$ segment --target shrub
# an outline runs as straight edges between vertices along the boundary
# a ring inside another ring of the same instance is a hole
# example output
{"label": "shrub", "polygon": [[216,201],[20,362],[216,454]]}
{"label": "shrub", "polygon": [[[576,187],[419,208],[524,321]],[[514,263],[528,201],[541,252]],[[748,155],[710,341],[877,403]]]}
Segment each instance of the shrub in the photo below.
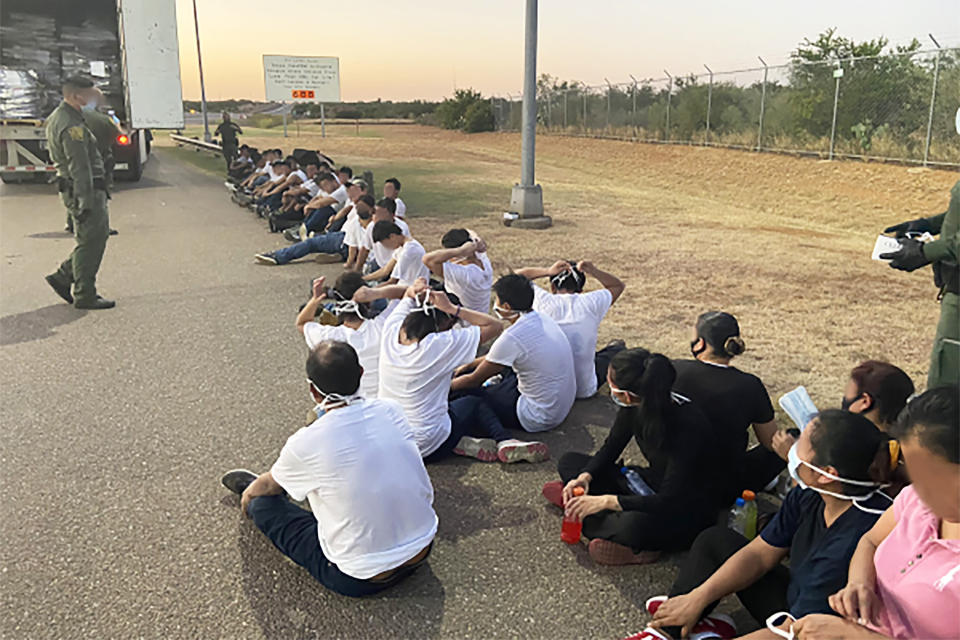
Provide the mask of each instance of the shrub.
{"label": "shrub", "polygon": [[491,104],[486,100],[480,100],[471,104],[467,109],[463,119],[463,131],[467,133],[471,133],[493,131],[495,128],[495,120],[493,110]]}

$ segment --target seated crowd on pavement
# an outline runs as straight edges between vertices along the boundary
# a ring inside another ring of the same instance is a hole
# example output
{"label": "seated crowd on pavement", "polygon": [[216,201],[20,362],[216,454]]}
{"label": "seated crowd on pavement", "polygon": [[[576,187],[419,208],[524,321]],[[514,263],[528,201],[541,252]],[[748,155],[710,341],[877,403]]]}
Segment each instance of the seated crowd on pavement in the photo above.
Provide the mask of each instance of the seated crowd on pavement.
{"label": "seated crowd on pavement", "polygon": [[[380,187],[317,151],[255,150],[243,144],[227,170],[233,201],[264,219],[281,246],[253,256],[260,265],[277,266],[304,259],[344,265],[331,287],[323,276],[313,281],[312,296],[294,322],[306,346],[306,388],[314,405],[307,425],[290,436],[270,470],[259,475],[239,468],[226,473],[221,482],[240,496],[242,510],[277,548],[329,589],[349,597],[375,594],[404,580],[429,559],[438,527],[428,466],[454,455],[489,463],[542,463],[550,457],[549,447],[534,436],[562,425],[578,400],[597,397],[604,384],[617,411],[605,440],[596,451],[565,451],[557,463],[558,478],[540,489],[565,520],[576,521],[592,561],[609,566],[657,563],[664,553],[685,551],[670,589],[645,601],[650,625],[631,637],[647,640],[738,638],[733,619],[714,610],[723,598],[735,595],[758,628],[749,638],[953,638],[960,635],[960,411],[956,385],[936,387],[917,395],[909,375],[891,363],[867,359],[852,370],[835,407],[811,414],[801,428],[782,429],[775,420],[773,403],[761,378],[732,364],[747,349],[737,317],[722,311],[706,311],[697,317],[688,335],[674,338],[692,357],[677,360],[615,339],[598,350],[598,329],[612,306],[627,293],[623,279],[588,260],[557,260],[548,267],[526,267],[496,276],[487,243],[471,229],[451,228],[434,240],[441,248],[429,250],[414,236],[398,178],[389,178]],[[730,507],[761,503],[765,508],[748,532],[728,526]],[[643,465],[622,457],[632,439],[643,456]]]}

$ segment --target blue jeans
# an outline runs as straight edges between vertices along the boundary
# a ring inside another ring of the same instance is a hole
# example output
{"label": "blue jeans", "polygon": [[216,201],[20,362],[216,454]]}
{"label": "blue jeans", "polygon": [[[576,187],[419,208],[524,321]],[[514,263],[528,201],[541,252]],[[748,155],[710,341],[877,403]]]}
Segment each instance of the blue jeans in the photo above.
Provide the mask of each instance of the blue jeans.
{"label": "blue jeans", "polygon": [[325,229],[327,223],[332,216],[336,213],[330,205],[322,208],[311,211],[303,221],[308,231],[321,232]]}
{"label": "blue jeans", "polygon": [[489,438],[498,442],[512,438],[511,434],[505,430],[500,420],[492,409],[481,397],[474,395],[458,397],[450,402],[448,411],[451,421],[451,432],[446,441],[436,450],[424,459],[425,463],[433,462],[448,456],[456,446],[463,435],[481,438]]}
{"label": "blue jeans", "polygon": [[256,496],[250,503],[248,511],[255,524],[283,554],[308,571],[317,581],[330,590],[345,596],[360,597],[377,593],[400,582],[414,571],[420,563],[401,569],[384,581],[359,580],[344,573],[324,556],[319,544],[318,533],[318,523],[312,512],[302,509],[289,501],[285,495]]}
{"label": "blue jeans", "polygon": [[274,251],[273,255],[279,264],[285,264],[305,256],[311,253],[339,253],[345,261],[349,248],[343,243],[345,232],[335,232],[333,233],[319,234],[291,246]]}
{"label": "blue jeans", "polygon": [[269,180],[269,175],[261,175],[254,180],[252,184],[253,187],[257,187],[262,185]]}
{"label": "blue jeans", "polygon": [[504,368],[501,374],[503,378],[500,382],[478,389],[480,395],[492,409],[505,427],[513,429],[524,430],[517,416],[517,405],[520,395],[518,388],[518,379],[512,368]]}

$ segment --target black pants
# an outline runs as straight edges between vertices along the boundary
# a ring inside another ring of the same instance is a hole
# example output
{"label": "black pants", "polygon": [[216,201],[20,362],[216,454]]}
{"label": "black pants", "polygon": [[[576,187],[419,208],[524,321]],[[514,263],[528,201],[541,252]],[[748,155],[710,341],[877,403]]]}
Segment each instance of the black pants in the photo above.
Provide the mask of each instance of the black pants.
{"label": "black pants", "polygon": [[[604,511],[584,518],[582,532],[588,539],[601,538],[629,547],[635,551],[675,550],[686,549],[702,530],[716,522],[716,513],[699,512],[684,505],[684,511],[671,514],[651,513],[640,511]],[[589,488],[589,495],[632,495],[618,465],[611,464],[604,467],[594,475]],[[591,458],[589,454],[569,452],[560,457],[557,471],[565,484],[581,473]],[[632,467],[642,473],[643,469]]]}
{"label": "black pants", "polygon": [[[702,584],[733,555],[749,542],[745,537],[725,527],[715,526],[702,532],[695,540],[668,594],[671,597],[688,593]],[[738,592],[737,595],[741,603],[759,624],[763,625],[767,618],[775,613],[789,610],[786,596],[790,578],[789,571],[785,566],[779,565],[752,585]],[[662,629],[674,638],[680,638],[680,627],[670,627]],[[717,605],[719,601],[711,603],[702,614],[707,616]]]}
{"label": "black pants", "polygon": [[742,483],[744,489],[749,489],[755,492],[762,490],[786,468],[786,462],[779,455],[763,446],[759,445],[745,452]]}

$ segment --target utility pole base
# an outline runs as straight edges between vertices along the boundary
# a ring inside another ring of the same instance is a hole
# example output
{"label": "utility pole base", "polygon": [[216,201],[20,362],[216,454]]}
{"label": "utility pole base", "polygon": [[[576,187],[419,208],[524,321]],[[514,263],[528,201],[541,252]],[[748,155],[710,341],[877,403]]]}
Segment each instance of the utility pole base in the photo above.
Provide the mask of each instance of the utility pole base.
{"label": "utility pole base", "polygon": [[510,208],[510,212],[515,213],[520,217],[513,219],[504,218],[504,225],[513,227],[531,229],[543,229],[552,226],[552,219],[544,214],[541,185],[530,186],[514,185],[512,189]]}

